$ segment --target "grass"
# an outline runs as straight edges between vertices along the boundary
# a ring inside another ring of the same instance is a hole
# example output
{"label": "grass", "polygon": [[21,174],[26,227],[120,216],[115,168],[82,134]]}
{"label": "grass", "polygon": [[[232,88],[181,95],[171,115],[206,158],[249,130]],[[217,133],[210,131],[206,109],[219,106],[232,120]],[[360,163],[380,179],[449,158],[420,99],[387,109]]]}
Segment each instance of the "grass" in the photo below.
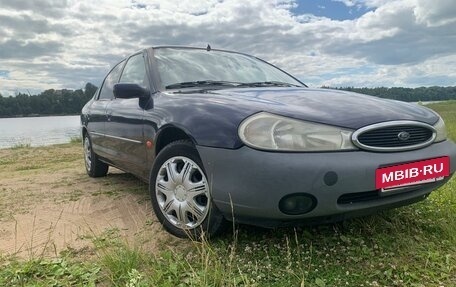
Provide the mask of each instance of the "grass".
{"label": "grass", "polygon": [[73,143],[81,144],[82,142],[82,136],[75,136],[70,138],[70,143],[75,144]]}
{"label": "grass", "polygon": [[[269,230],[246,226],[238,226],[210,242],[162,243],[158,252],[147,251],[147,242],[142,245],[128,243],[119,235],[117,230],[108,230],[101,235],[92,237],[95,255],[86,260],[82,254],[66,252],[56,259],[42,258],[25,260],[0,258],[0,286],[193,286],[413,286],[417,287],[438,286],[456,286],[456,179],[452,178],[447,184],[431,194],[428,200],[409,206],[335,224],[312,227],[288,228]],[[59,152],[61,158],[48,163],[54,157],[50,148],[31,149],[31,154],[19,155],[15,148],[1,156],[0,171],[5,171],[23,166],[44,166],[50,169],[66,166],[83,165],[75,158],[81,154],[80,146],[73,144],[58,147],[67,149],[67,153]],[[456,101],[428,105],[441,114],[445,120],[450,138],[456,140]],[[143,185],[131,177],[120,175],[114,179],[120,190],[132,189],[134,193],[148,190]],[[28,164],[23,164],[11,159],[23,157],[30,160]],[[33,172],[35,169],[24,169],[19,172]]]}
{"label": "grass", "polygon": [[31,144],[29,143],[19,143],[15,144],[12,148],[11,146],[11,149],[21,149],[30,148],[31,146]]}
{"label": "grass", "polygon": [[439,113],[443,118],[447,127],[448,137],[454,141],[456,141],[456,101],[452,100],[454,101],[448,101],[439,103],[435,103],[427,106],[433,109]]}
{"label": "grass", "polygon": [[4,268],[0,269],[0,286],[8,287],[17,286],[34,286],[38,287],[59,286],[96,286],[98,279],[100,268],[97,264],[80,262],[72,258],[61,257],[54,259],[36,259],[25,261],[11,260]]}

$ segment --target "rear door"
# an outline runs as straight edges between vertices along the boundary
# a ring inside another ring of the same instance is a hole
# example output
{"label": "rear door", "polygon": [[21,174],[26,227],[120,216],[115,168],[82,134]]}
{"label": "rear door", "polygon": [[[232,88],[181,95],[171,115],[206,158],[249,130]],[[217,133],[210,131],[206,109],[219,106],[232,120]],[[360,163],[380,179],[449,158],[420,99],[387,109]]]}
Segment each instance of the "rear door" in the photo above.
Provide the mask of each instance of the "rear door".
{"label": "rear door", "polygon": [[[144,141],[143,130],[143,124],[144,110],[140,105],[139,98],[125,99],[115,98],[109,105],[107,109],[108,120],[106,126],[106,135],[110,137],[111,148],[115,153],[117,165],[125,170],[143,177],[146,163],[146,145]],[[150,90],[149,80],[147,75],[143,53],[133,55],[129,58],[123,70],[119,83],[130,83],[137,84],[149,90]]]}

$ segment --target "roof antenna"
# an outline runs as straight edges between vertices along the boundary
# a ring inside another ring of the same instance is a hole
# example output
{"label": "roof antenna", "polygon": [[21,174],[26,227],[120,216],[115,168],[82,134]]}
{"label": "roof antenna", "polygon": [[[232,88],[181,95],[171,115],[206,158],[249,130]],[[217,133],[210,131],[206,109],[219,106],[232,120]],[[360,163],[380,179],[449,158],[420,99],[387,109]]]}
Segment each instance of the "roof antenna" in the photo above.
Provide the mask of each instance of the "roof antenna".
{"label": "roof antenna", "polygon": [[208,44],[206,49],[207,51],[211,51],[211,46]]}

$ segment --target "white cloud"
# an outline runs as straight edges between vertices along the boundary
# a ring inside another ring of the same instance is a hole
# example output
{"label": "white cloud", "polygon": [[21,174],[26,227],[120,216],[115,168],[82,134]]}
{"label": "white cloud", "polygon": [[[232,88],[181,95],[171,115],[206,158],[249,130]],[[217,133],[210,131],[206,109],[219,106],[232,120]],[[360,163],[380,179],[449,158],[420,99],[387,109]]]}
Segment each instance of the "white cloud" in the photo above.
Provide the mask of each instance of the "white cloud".
{"label": "white cloud", "polygon": [[416,0],[416,5],[414,9],[414,13],[418,22],[420,23],[424,23],[428,26],[440,26],[452,24],[454,25],[456,22],[456,6],[454,0],[440,0],[436,1],[422,0]]}
{"label": "white cloud", "polygon": [[333,0],[333,2],[340,2],[347,6],[348,7],[352,7],[356,5],[357,3],[357,1],[355,0]]}
{"label": "white cloud", "polygon": [[376,8],[382,6],[387,3],[396,0],[331,0],[334,2],[340,2],[347,6],[348,7],[354,7],[354,6],[358,7],[362,7],[362,6],[370,8]]}
{"label": "white cloud", "polygon": [[314,85],[393,86],[446,85],[456,82],[456,76],[454,71],[456,38],[456,9],[451,0],[428,1],[422,0],[340,0],[348,6],[361,5],[375,9],[357,19],[338,21],[309,14],[295,15],[290,11],[299,3],[289,0],[254,0],[250,1],[234,0],[172,0],[168,1],[152,0],[100,0],[95,4],[88,0],[48,1],[0,0],[0,68],[10,73],[0,78],[0,93],[51,88],[81,88],[88,80],[98,85],[109,68],[123,57],[143,47],[161,44],[175,44],[204,46],[208,43],[217,48],[231,49],[254,54],[272,62],[300,77],[304,81]]}

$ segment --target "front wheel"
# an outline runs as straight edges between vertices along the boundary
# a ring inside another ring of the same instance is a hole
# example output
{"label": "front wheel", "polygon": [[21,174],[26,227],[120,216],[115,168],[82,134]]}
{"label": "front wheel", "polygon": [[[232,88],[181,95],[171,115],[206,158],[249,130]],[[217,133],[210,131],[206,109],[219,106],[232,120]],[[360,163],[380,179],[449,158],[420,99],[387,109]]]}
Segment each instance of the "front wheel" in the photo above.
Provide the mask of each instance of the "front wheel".
{"label": "front wheel", "polygon": [[204,235],[208,237],[213,236],[221,230],[224,224],[224,218],[220,213],[212,202],[210,187],[200,158],[195,148],[190,141],[177,141],[168,145],[160,152],[155,160],[150,179],[150,189],[152,205],[156,215],[167,231],[178,237],[189,237],[193,239],[200,239]]}

